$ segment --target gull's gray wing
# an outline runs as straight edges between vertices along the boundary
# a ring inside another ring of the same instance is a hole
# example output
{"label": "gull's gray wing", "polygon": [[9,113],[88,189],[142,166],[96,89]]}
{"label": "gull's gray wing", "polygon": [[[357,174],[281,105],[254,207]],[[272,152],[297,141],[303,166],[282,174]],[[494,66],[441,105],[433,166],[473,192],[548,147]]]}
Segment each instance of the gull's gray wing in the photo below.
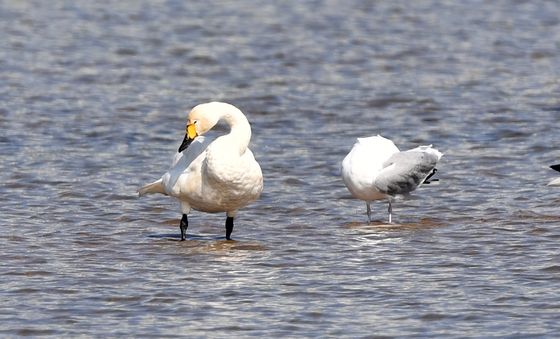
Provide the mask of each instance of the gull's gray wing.
{"label": "gull's gray wing", "polygon": [[397,153],[392,156],[384,163],[383,168],[375,179],[374,184],[380,191],[391,196],[398,195],[407,194],[415,190],[433,171],[439,159],[437,155],[430,153],[418,151],[407,151]]}

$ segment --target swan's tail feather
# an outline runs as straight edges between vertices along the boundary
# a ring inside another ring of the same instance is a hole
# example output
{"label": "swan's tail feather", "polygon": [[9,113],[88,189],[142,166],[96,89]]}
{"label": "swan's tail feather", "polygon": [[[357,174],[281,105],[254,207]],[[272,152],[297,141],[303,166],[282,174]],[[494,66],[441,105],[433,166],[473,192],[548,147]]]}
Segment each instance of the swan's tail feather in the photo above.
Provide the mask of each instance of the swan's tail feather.
{"label": "swan's tail feather", "polygon": [[142,195],[157,193],[166,194],[163,183],[162,184],[162,179],[160,179],[152,183],[146,185],[137,190],[139,196],[144,196]]}

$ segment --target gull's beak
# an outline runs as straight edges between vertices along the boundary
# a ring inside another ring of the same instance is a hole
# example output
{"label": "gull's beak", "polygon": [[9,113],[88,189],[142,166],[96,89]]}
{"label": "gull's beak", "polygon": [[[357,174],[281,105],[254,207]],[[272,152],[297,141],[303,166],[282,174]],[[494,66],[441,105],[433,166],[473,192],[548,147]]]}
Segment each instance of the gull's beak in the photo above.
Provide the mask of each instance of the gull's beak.
{"label": "gull's beak", "polygon": [[187,148],[191,143],[198,135],[196,131],[195,125],[191,123],[187,125],[186,132],[184,139],[177,152],[181,152]]}

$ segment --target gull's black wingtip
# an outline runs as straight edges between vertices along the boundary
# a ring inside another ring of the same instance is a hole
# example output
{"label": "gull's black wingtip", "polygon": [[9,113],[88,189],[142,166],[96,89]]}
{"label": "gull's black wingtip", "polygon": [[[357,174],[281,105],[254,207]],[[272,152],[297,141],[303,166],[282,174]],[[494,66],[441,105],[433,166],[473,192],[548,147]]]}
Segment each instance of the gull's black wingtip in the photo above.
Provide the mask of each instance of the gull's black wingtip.
{"label": "gull's black wingtip", "polygon": [[550,168],[552,168],[552,169],[560,172],[560,164],[555,164],[557,165],[551,165]]}
{"label": "gull's black wingtip", "polygon": [[429,180],[433,176],[436,174],[437,170],[438,169],[434,168],[431,173],[427,176],[423,183],[426,184],[431,184],[429,183],[439,181],[439,179],[435,179]]}

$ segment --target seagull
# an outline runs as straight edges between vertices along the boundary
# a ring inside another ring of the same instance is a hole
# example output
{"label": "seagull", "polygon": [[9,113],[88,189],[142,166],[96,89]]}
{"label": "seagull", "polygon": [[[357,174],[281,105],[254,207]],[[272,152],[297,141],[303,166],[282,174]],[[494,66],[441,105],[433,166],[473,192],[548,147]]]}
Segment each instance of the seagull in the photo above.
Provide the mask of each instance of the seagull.
{"label": "seagull", "polygon": [[[560,186],[560,177],[555,179],[554,179],[547,184],[549,186]],[[558,165],[552,165],[549,167],[555,170],[560,172],[560,164],[556,164]]]}
{"label": "seagull", "polygon": [[[245,115],[233,105],[221,102],[211,102],[198,105],[189,112],[185,135],[169,170],[159,179],[138,189],[139,196],[155,193],[171,196],[179,200],[183,217],[180,222],[181,240],[185,240],[188,226],[188,215],[192,209],[209,213],[226,212],[226,239],[230,240],[234,225],[234,219],[239,209],[258,199],[263,189],[263,176],[260,166],[248,146],[251,138],[251,127]],[[229,133],[212,139],[203,135],[213,128],[219,122],[223,122],[229,126]]]}
{"label": "seagull", "polygon": [[389,223],[392,223],[392,202],[396,197],[406,195],[413,191],[422,184],[427,184],[438,179],[430,180],[437,170],[435,167],[443,154],[430,145],[417,147],[406,151],[400,151],[392,141],[379,135],[370,137],[358,138],[352,149],[342,162],[342,179],[353,197],[366,201],[368,222],[371,222],[371,201],[387,199],[389,204],[388,210],[389,216]]}

